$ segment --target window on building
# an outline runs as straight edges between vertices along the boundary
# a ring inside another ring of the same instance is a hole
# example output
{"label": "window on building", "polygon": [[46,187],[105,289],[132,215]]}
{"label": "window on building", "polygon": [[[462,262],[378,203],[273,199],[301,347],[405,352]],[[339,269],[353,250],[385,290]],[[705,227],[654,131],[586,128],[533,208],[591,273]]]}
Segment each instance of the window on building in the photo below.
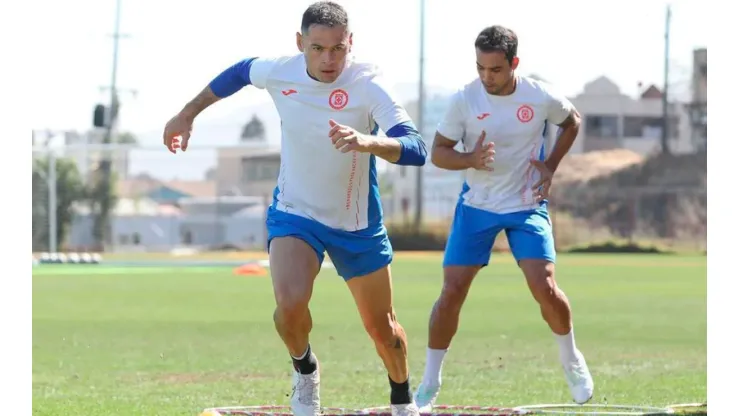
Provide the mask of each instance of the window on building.
{"label": "window on building", "polygon": [[242,178],[242,182],[246,183],[258,181],[277,180],[279,174],[280,164],[280,160],[268,159],[242,158],[241,164]]}
{"label": "window on building", "polygon": [[619,138],[619,118],[614,115],[587,115],[585,118],[586,135],[591,137],[602,138]]}
{"label": "window on building", "polygon": [[181,243],[184,245],[191,245],[193,242],[193,238],[192,231],[188,229],[182,229],[181,232]]}
{"label": "window on building", "polygon": [[247,183],[257,180],[256,178],[258,174],[258,166],[251,160],[246,158],[242,158],[241,164],[242,182]]}
{"label": "window on building", "polygon": [[279,173],[279,163],[272,161],[262,161],[258,163],[259,174],[258,175],[258,180],[264,181],[265,180],[277,180]]}
{"label": "window on building", "polygon": [[[626,116],[624,119],[624,137],[633,138],[658,139],[662,138],[663,124],[662,117],[648,116],[650,117],[640,116]],[[675,138],[678,136],[678,121],[677,117],[671,117],[669,120],[669,138]]]}

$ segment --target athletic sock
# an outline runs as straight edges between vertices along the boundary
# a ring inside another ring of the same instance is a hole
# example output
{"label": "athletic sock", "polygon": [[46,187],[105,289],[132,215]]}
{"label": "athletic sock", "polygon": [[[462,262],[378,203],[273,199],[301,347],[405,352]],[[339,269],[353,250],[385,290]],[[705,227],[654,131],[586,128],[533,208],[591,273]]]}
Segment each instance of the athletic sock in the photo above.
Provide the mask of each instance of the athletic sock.
{"label": "athletic sock", "polygon": [[427,348],[427,355],[424,375],[423,377],[422,384],[428,386],[441,386],[442,378],[442,371],[443,361],[448,349],[435,349]]}
{"label": "athletic sock", "polygon": [[308,344],[306,351],[299,357],[295,357],[291,356],[293,363],[294,368],[301,374],[310,374],[316,371],[317,367],[317,361],[314,355],[312,354],[310,344]]}
{"label": "athletic sock", "polygon": [[402,383],[397,383],[392,380],[389,375],[389,381],[391,389],[390,398],[390,404],[395,405],[408,404],[412,403],[412,393],[410,387],[408,379]]}
{"label": "athletic sock", "polygon": [[578,358],[576,354],[577,350],[574,337],[574,332],[572,327],[568,333],[564,335],[554,334],[555,337],[559,346],[559,350],[560,360],[564,365],[570,363],[577,361]]}

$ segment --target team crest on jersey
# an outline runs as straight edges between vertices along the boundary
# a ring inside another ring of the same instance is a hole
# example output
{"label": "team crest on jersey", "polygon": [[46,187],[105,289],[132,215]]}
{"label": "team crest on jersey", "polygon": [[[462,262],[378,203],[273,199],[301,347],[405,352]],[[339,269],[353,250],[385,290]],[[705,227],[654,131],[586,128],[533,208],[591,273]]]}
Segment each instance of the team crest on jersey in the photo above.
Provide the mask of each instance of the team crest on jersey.
{"label": "team crest on jersey", "polygon": [[517,111],[517,117],[521,123],[526,123],[532,120],[534,116],[534,111],[531,106],[527,105],[521,105]]}
{"label": "team crest on jersey", "polygon": [[336,110],[340,110],[344,108],[348,103],[349,98],[347,92],[342,89],[336,89],[331,92],[329,99],[329,104],[332,108]]}

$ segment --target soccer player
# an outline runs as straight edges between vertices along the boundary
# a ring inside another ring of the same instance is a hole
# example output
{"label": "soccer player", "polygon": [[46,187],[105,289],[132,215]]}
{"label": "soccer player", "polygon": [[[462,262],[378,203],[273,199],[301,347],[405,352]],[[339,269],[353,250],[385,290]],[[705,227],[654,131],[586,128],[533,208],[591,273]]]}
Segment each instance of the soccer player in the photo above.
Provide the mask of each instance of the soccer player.
{"label": "soccer player", "polygon": [[[501,26],[492,26],[481,31],[475,42],[478,77],[453,95],[447,113],[439,124],[434,140],[431,160],[438,167],[450,170],[466,170],[465,181],[457,204],[443,259],[444,281],[441,293],[431,311],[425,372],[414,401],[423,413],[432,408],[441,387],[443,359],[457,330],[461,310],[472,281],[480,270],[488,264],[495,237],[501,231],[505,231],[513,255],[523,273],[532,295],[539,305],[542,316],[552,331],[559,347],[559,355],[573,399],[581,405],[592,397],[593,381],[583,355],[576,347],[569,302],[555,280],[555,253],[553,235],[547,208],[547,199],[553,175],[574,141],[581,125],[579,113],[565,97],[554,92],[547,84],[516,74],[518,39],[514,32]],[[548,122],[560,126],[557,141],[551,153],[545,158],[546,126]],[[453,148],[461,140],[465,151],[459,152]]]}
{"label": "soccer player", "polygon": [[[281,118],[281,168],[267,218],[269,260],[276,304],[273,318],[276,329],[292,358],[294,370],[291,404],[294,415],[317,415],[320,411],[320,363],[309,342],[312,320],[309,308],[314,282],[327,251],[340,277],[345,280],[353,296],[365,328],[388,372],[392,415],[418,415],[409,384],[406,334],[396,318],[392,302],[391,260],[392,250],[383,221],[376,168],[376,157],[401,165],[424,166],[427,151],[424,143],[407,113],[388,91],[376,66],[358,61],[351,55],[352,37],[346,11],[337,3],[321,1],[310,5],[303,14],[300,32],[296,34],[298,55],[273,58],[260,57],[244,59],[225,70],[166,124],[163,142],[171,152],[186,151],[194,118],[209,106],[249,85],[268,90]],[[375,135],[381,128],[387,137]]]}

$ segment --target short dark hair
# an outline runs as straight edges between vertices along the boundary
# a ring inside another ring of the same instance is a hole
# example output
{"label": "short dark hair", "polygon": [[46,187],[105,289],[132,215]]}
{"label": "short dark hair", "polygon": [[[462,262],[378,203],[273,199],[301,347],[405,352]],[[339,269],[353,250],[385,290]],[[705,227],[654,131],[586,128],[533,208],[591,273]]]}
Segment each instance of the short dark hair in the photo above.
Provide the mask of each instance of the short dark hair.
{"label": "short dark hair", "polygon": [[348,27],[349,21],[346,10],[340,5],[331,1],[320,1],[310,5],[303,14],[301,26],[302,33],[306,34],[312,25],[319,25],[331,27]]}
{"label": "short dark hair", "polygon": [[518,37],[511,29],[496,25],[485,28],[481,31],[475,41],[475,47],[483,52],[503,52],[510,64],[517,55],[518,43]]}

